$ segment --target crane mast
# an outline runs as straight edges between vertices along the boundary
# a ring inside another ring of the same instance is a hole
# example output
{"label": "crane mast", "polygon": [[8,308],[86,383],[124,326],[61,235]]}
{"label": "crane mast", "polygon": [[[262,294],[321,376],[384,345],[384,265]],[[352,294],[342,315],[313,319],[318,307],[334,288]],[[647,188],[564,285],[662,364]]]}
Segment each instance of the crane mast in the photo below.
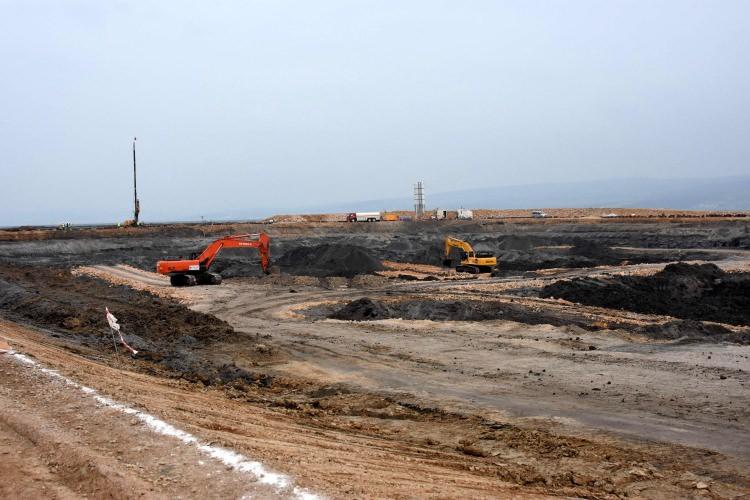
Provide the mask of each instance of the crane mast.
{"label": "crane mast", "polygon": [[138,226],[139,220],[140,207],[137,193],[137,181],[136,158],[136,146],[135,148],[137,138],[134,136],[133,143],[133,172],[134,194],[134,225]]}

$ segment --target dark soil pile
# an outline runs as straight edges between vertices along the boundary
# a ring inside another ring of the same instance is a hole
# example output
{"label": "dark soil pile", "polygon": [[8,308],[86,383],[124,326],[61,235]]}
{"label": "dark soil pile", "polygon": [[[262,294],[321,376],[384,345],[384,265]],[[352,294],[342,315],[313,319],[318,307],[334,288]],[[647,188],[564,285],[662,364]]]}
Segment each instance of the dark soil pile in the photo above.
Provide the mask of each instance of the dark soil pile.
{"label": "dark soil pile", "polygon": [[289,274],[324,277],[340,276],[350,278],[360,274],[370,274],[383,269],[382,263],[374,257],[363,247],[347,244],[320,244],[322,245],[296,247],[283,254],[275,263],[284,271]]}
{"label": "dark soil pile", "polygon": [[334,313],[331,317],[335,319],[362,321],[384,319],[393,317],[393,310],[382,302],[365,297],[351,302],[347,304],[342,308]]}
{"label": "dark soil pile", "polygon": [[348,303],[338,309],[324,308],[313,308],[308,311],[310,316],[352,321],[370,321],[394,318],[413,320],[456,321],[474,321],[505,320],[528,324],[547,324],[557,326],[574,326],[591,331],[622,328],[654,339],[705,342],[731,342],[741,344],[750,344],[750,330],[733,331],[721,325],[692,320],[676,320],[635,328],[629,323],[610,323],[604,326],[596,320],[588,319],[577,312],[552,311],[541,308],[530,308],[517,303],[471,300],[461,301],[420,299],[416,298],[396,301],[383,301],[366,297]]}
{"label": "dark soil pile", "polygon": [[228,379],[251,380],[261,383],[262,376],[247,373],[232,366],[206,361],[200,353],[201,349],[217,342],[231,340],[235,330],[225,322],[213,316],[193,311],[180,304],[122,286],[112,286],[98,279],[72,276],[68,270],[43,267],[0,268],[0,316],[46,329],[52,336],[64,339],[67,343],[82,345],[107,354],[114,354],[114,345],[105,316],[105,306],[118,318],[126,342],[139,351],[136,360],[154,362],[175,376],[206,384],[225,383]]}
{"label": "dark soil pile", "polygon": [[190,337],[196,341],[209,342],[226,338],[233,333],[233,329],[226,323],[212,316],[196,312],[176,303],[122,286],[113,286],[94,278],[72,276],[68,270],[31,267],[27,268],[5,268],[0,271],[0,311],[14,315],[46,327],[57,327],[83,334],[98,335],[108,330],[104,309],[108,307],[127,328],[123,332],[134,337],[134,343],[140,342],[145,345],[151,342],[178,340],[182,337]]}
{"label": "dark soil pile", "polygon": [[581,278],[556,282],[543,288],[539,296],[547,298],[554,297],[584,304],[632,311],[641,313],[667,315],[685,319],[711,321],[739,325],[750,325],[750,275],[743,273],[730,274],[724,272],[714,264],[695,265],[678,263],[667,265],[663,271],[651,276],[628,276],[605,278]]}
{"label": "dark soil pile", "polygon": [[[454,300],[444,300],[412,299],[388,302],[365,297],[348,303],[327,316],[334,319],[357,321],[366,321],[395,318],[415,320],[454,321],[485,321],[502,319],[530,324],[549,324],[561,326],[571,324],[571,318],[559,316],[541,311],[532,311],[521,305],[502,302],[473,300],[458,301]],[[580,326],[585,327],[590,326],[582,322]]]}
{"label": "dark soil pile", "polygon": [[[654,250],[645,252],[637,249],[625,249],[613,248],[604,243],[592,239],[580,238],[574,238],[569,248],[542,247],[538,248],[533,247],[523,250],[512,249],[508,250],[502,249],[497,253],[499,266],[494,275],[501,276],[511,274],[515,271],[529,271],[553,268],[580,268],[629,264],[655,263],[686,260],[710,260],[716,257],[699,250]],[[515,245],[521,247],[520,242]]]}

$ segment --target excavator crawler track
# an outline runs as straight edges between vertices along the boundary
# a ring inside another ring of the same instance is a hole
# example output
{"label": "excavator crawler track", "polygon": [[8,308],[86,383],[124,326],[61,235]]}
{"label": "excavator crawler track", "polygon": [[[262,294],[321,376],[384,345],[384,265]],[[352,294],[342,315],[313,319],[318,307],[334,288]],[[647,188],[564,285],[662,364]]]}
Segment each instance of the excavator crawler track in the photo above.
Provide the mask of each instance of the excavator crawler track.
{"label": "excavator crawler track", "polygon": [[170,282],[172,286],[180,287],[189,286],[195,286],[198,282],[195,276],[187,274],[171,274],[170,277]]}

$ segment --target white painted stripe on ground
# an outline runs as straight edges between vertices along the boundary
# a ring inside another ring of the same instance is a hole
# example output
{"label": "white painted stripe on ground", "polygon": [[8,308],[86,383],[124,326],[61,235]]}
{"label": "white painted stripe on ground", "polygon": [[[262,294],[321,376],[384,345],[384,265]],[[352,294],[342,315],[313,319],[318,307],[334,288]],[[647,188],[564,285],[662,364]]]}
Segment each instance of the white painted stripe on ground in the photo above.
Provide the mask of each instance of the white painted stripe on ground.
{"label": "white painted stripe on ground", "polygon": [[151,415],[138,410],[100,395],[95,389],[81,385],[55,371],[44,367],[24,354],[12,351],[8,352],[17,360],[36,369],[49,376],[61,380],[66,384],[80,390],[89,395],[100,405],[117,410],[125,414],[136,417],[155,433],[175,438],[188,445],[194,445],[201,452],[219,461],[235,470],[252,475],[256,481],[274,487],[280,494],[289,493],[293,497],[302,500],[316,500],[322,498],[318,495],[294,485],[292,481],[288,476],[270,471],[260,462],[251,460],[243,455],[228,449],[214,446],[200,442],[198,438]]}

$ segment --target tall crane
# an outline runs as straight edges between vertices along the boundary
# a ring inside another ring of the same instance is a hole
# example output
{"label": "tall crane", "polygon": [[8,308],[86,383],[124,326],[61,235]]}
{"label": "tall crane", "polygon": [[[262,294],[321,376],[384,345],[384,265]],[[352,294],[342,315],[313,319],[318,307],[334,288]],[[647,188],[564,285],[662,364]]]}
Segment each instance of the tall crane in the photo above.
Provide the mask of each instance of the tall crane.
{"label": "tall crane", "polygon": [[455,262],[451,257],[451,252],[454,247],[460,250],[460,261],[456,268],[457,272],[466,272],[475,274],[483,272],[490,272],[497,264],[497,259],[491,252],[475,252],[472,246],[467,242],[451,236],[445,238],[445,245],[443,265],[451,267]]}
{"label": "tall crane", "polygon": [[270,238],[264,233],[257,234],[242,234],[229,236],[215,240],[206,247],[201,254],[185,260],[167,260],[157,262],[156,269],[157,273],[170,276],[170,281],[173,286],[192,286],[198,284],[220,284],[222,280],[221,275],[209,272],[211,266],[219,252],[224,248],[258,248],[261,259],[261,266],[264,272],[268,275],[270,262]]}

